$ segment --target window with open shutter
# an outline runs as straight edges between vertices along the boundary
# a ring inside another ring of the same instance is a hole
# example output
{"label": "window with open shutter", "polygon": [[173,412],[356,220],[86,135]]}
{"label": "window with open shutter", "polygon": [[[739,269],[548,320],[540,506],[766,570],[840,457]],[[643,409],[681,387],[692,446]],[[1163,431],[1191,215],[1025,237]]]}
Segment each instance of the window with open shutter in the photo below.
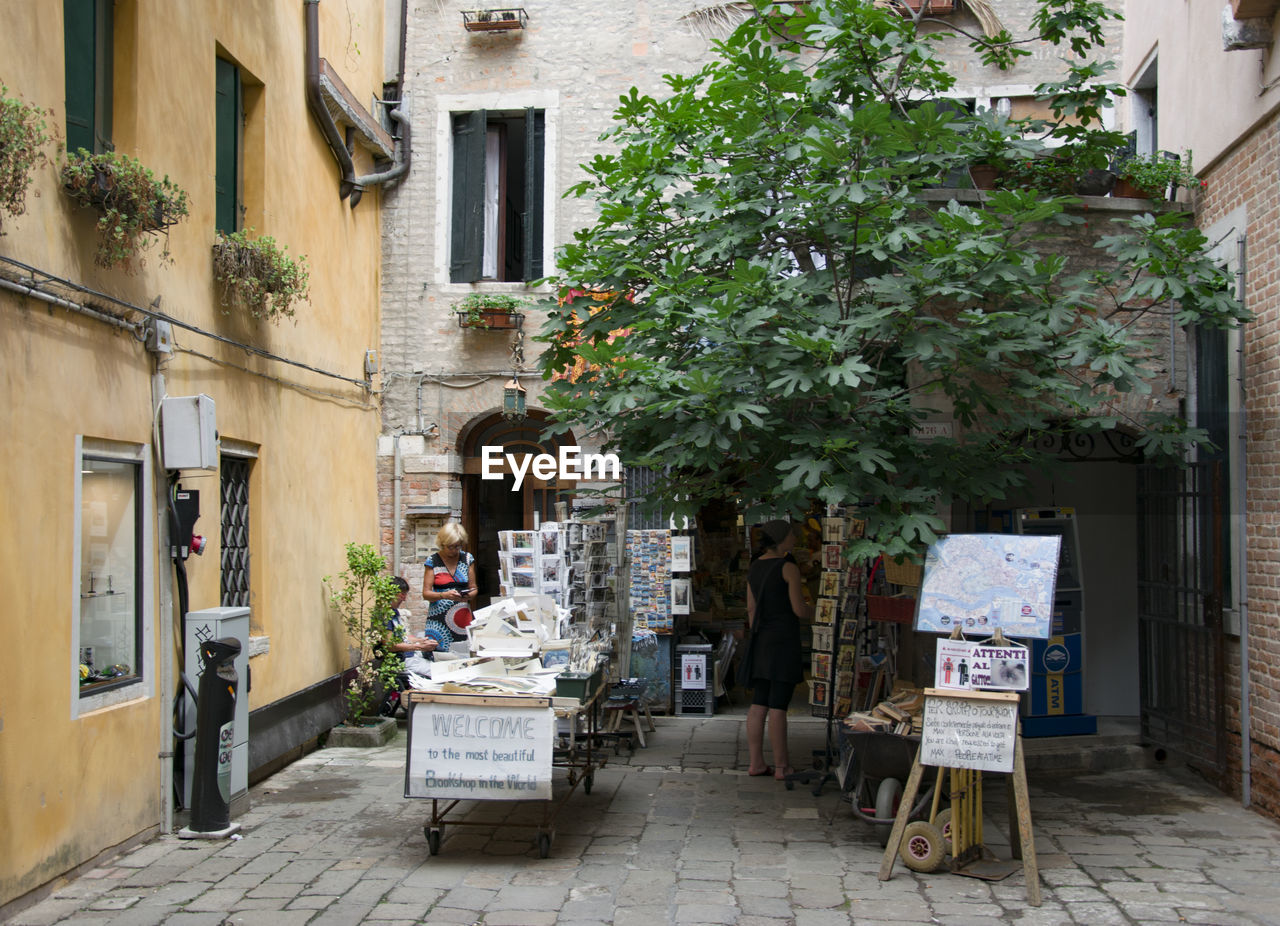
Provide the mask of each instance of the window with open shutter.
{"label": "window with open shutter", "polygon": [[524,211],[523,218],[523,278],[526,282],[543,276],[543,228],[542,217],[543,211],[545,114],[539,110],[527,109],[525,113],[526,130]]}
{"label": "window with open shutter", "polygon": [[453,116],[453,165],[450,278],[452,282],[472,282],[480,280],[483,254],[483,229],[485,182],[486,113],[482,110]]}
{"label": "window with open shutter", "polygon": [[453,158],[450,271],[450,282],[507,281],[529,281],[543,276],[543,232],[545,116],[542,110],[529,109],[507,113],[476,111],[452,115]]}
{"label": "window with open shutter", "polygon": [[84,149],[93,153],[111,150],[112,109],[113,35],[112,0],[64,0],[64,63],[67,146],[69,151]]}
{"label": "window with open shutter", "polygon": [[217,230],[228,234],[238,230],[240,225],[240,161],[243,108],[240,70],[236,65],[219,57],[216,61],[216,92],[215,111],[216,133],[215,170],[215,222]]}

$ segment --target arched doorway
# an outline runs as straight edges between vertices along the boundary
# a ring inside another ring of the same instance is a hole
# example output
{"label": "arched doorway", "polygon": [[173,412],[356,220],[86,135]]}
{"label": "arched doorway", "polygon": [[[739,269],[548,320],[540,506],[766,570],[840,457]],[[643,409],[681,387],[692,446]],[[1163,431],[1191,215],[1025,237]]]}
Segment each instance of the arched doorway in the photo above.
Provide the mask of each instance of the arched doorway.
{"label": "arched doorway", "polygon": [[557,479],[539,480],[528,471],[518,491],[504,456],[501,468],[502,479],[482,479],[484,447],[501,447],[502,454],[523,455],[548,454],[556,458],[560,446],[572,446],[575,442],[572,434],[551,436],[543,433],[546,413],[530,409],[527,419],[510,421],[497,412],[476,419],[463,429],[458,445],[463,464],[462,489],[462,522],[471,540],[471,551],[476,558],[476,572],[481,601],[499,597],[498,532],[508,530],[529,530],[544,521],[556,520],[555,504],[569,499],[574,485]]}

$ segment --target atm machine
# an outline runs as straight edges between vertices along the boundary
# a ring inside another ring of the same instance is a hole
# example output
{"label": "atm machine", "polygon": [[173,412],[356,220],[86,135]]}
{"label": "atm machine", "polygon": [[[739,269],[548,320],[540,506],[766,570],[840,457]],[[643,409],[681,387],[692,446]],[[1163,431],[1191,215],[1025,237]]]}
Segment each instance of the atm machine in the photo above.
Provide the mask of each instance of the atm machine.
{"label": "atm machine", "polygon": [[1097,718],[1084,712],[1084,658],[1085,600],[1075,511],[1071,507],[1016,508],[1012,519],[1014,532],[1027,535],[1056,535],[1062,538],[1055,592],[1051,634],[1047,640],[1031,640],[1031,679],[1028,697],[1023,704],[1022,732],[1024,737],[1095,734],[1097,729]]}

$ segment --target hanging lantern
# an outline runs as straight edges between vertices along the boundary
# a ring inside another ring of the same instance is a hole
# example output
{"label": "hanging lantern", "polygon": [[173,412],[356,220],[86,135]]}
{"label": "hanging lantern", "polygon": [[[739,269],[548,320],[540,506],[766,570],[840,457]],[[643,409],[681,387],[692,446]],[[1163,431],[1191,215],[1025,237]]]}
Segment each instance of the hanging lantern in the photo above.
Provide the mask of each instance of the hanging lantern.
{"label": "hanging lantern", "polygon": [[527,416],[526,407],[526,391],[515,376],[504,385],[503,410],[503,417],[512,421],[524,420]]}

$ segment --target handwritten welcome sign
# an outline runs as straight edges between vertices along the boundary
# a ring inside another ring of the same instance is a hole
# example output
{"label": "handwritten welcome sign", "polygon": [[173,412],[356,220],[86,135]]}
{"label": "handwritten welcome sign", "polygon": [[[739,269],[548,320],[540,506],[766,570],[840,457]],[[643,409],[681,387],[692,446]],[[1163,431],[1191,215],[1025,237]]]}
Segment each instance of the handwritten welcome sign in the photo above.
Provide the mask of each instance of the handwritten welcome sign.
{"label": "handwritten welcome sign", "polygon": [[919,762],[926,765],[1009,773],[1013,770],[1017,726],[1018,694],[1010,692],[970,692],[926,689],[924,722]]}
{"label": "handwritten welcome sign", "polygon": [[547,699],[511,699],[512,704],[488,697],[483,704],[465,703],[465,699],[443,697],[439,700],[411,701],[405,796],[447,799],[490,800],[550,799],[555,718]]}

